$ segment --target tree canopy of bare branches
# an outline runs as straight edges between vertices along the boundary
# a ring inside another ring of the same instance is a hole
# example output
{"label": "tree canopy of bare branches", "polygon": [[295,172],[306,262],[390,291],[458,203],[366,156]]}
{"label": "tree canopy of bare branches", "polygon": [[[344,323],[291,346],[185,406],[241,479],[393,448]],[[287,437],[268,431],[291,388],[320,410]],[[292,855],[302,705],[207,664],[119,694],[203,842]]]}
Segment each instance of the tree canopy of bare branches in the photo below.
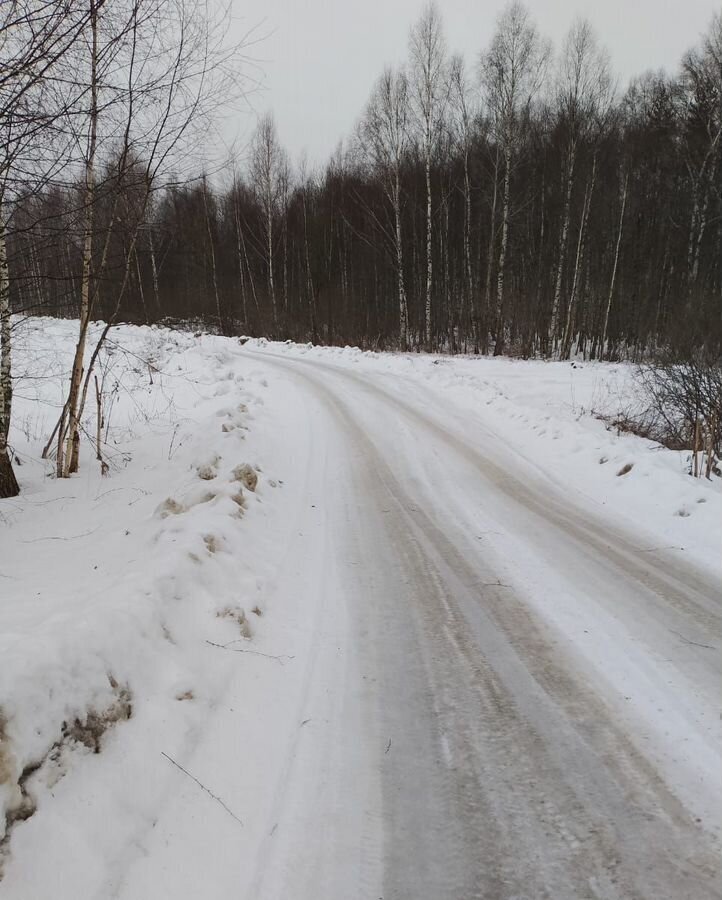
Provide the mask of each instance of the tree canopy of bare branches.
{"label": "tree canopy of bare branches", "polygon": [[[349,143],[341,144],[325,166],[291,166],[271,114],[260,118],[244,159],[236,159],[230,179],[214,174],[202,151],[203,134],[212,134],[220,97],[238,96],[237,51],[225,46],[221,29],[193,15],[201,8],[191,0],[119,0],[111,8],[84,0],[74,21],[83,38],[66,58],[64,83],[44,82],[51,122],[27,119],[44,136],[22,170],[39,174],[4,202],[6,324],[12,308],[68,316],[140,322],[186,321],[220,330],[373,347],[639,360],[670,351],[678,362],[703,351],[706,359],[719,359],[722,334],[721,69],[722,26],[719,14],[672,72],[646,73],[618,87],[607,55],[588,23],[577,19],[555,55],[521,2],[510,3],[472,67],[446,51],[439,9],[429,5],[412,28],[406,64],[380,73]],[[94,349],[84,346],[81,336],[62,443],[56,442],[63,473],[71,471]],[[98,14],[96,97],[93,101],[92,9]],[[50,175],[39,163],[55,158]]]}

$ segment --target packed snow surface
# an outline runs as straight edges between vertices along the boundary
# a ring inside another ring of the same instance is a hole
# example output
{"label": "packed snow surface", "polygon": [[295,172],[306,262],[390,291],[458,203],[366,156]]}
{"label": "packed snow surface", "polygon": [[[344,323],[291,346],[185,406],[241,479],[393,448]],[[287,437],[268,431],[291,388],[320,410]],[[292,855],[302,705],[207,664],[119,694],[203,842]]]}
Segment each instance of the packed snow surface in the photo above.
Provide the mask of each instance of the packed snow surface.
{"label": "packed snow surface", "polygon": [[18,900],[185,898],[538,898],[714,897],[720,824],[719,606],[722,499],[721,481],[690,478],[688,456],[608,428],[600,418],[625,406],[634,388],[630,366],[390,354],[229,339],[152,327],[116,327],[100,360],[103,465],[95,458],[96,398],[88,400],[79,475],[59,481],[41,451],[59,414],[78,323],[29,318],[15,325],[15,403],[12,436],[22,494],[0,504],[0,838],[0,897]]}

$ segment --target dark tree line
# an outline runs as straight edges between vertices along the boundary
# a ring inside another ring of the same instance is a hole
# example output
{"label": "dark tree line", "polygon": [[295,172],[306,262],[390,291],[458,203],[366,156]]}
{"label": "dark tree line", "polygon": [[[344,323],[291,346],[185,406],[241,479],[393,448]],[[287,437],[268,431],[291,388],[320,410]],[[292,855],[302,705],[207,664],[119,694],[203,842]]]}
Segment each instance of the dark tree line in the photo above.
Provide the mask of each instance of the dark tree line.
{"label": "dark tree line", "polygon": [[[512,4],[500,17],[495,38],[472,67],[447,54],[438,12],[430,6],[412,31],[408,68],[382,73],[352,139],[319,172],[291,166],[269,115],[259,123],[243,173],[154,186],[150,196],[143,180],[147,168],[141,158],[116,167],[111,157],[98,177],[94,226],[108,238],[92,247],[93,317],[110,321],[199,320],[222,331],[383,348],[405,347],[534,355],[632,357],[663,349],[684,355],[704,347],[718,354],[722,329],[720,147],[722,84],[722,24],[719,14],[673,74],[649,73],[616,91],[607,58],[587,24],[577,21],[555,57],[520,4]],[[51,183],[16,200],[7,234],[13,309],[77,317],[83,268],[84,183]]]}

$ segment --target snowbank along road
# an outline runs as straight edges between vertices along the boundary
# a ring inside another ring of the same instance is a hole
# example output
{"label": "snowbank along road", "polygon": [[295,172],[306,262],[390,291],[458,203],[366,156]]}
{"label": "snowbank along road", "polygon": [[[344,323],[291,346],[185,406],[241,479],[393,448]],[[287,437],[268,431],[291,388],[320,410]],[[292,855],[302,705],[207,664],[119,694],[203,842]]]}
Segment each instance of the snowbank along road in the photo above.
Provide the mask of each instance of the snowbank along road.
{"label": "snowbank along road", "polygon": [[[719,698],[722,625],[718,561],[720,490],[684,476],[678,457],[632,437],[616,437],[576,410],[563,417],[524,401],[545,378],[568,382],[572,369],[559,365],[401,358],[204,338],[213,367],[245,380],[246,403],[259,393],[248,437],[264,462],[256,497],[241,524],[267,536],[244,532],[262,576],[257,594],[263,613],[246,655],[222,652],[223,640],[194,617],[174,642],[192,655],[198,716],[178,724],[159,702],[114,729],[102,753],[76,762],[31,818],[13,829],[0,898],[51,897],[288,900],[671,900],[721,897],[719,863],[721,768]],[[72,864],[57,825],[81,808],[88,820]],[[230,578],[245,545],[228,534],[222,559]],[[116,778],[121,757],[126,797],[102,800],[102,785]],[[41,859],[53,860],[53,877],[36,874]],[[628,459],[636,481],[615,474]],[[224,434],[218,451],[226,456],[235,437]],[[282,483],[273,493],[263,488],[271,474]],[[216,577],[213,589],[228,591],[228,582]],[[158,751],[168,752],[185,771],[171,765]],[[599,367],[594,377],[609,377],[613,367]],[[116,813],[121,825],[102,822]]]}

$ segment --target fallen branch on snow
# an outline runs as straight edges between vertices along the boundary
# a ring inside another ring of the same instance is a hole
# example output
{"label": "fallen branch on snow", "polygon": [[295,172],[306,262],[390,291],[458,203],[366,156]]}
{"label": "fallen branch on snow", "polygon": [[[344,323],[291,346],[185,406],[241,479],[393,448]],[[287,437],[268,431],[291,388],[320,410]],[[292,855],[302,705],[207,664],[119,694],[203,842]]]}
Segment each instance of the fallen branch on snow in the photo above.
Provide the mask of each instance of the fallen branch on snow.
{"label": "fallen branch on snow", "polygon": [[161,750],[161,755],[163,756],[177,768],[192,780],[213,799],[221,805],[231,817],[239,823],[243,828],[243,822],[225,803],[221,798],[216,795],[211,791],[196,778],[167,754]]}
{"label": "fallen branch on snow", "polygon": [[681,640],[690,645],[696,646],[707,649],[716,650],[717,648],[713,646],[691,640],[687,638],[683,635],[677,631],[673,629],[667,629],[672,633],[678,636]]}
{"label": "fallen branch on snow", "polygon": [[238,641],[232,641],[226,644],[219,644],[206,639],[206,643],[211,646],[221,649],[228,650],[232,652],[245,653],[260,656],[278,661],[283,666],[283,660],[289,659],[293,659],[296,657],[289,655],[276,655],[268,654],[244,648],[239,648],[231,646],[233,644],[238,643]]}
{"label": "fallen branch on snow", "polygon": [[76,535],[62,536],[45,536],[32,539],[21,540],[20,543],[32,543],[49,540],[64,541],[68,541],[82,538],[90,535],[99,530],[96,528]]}

